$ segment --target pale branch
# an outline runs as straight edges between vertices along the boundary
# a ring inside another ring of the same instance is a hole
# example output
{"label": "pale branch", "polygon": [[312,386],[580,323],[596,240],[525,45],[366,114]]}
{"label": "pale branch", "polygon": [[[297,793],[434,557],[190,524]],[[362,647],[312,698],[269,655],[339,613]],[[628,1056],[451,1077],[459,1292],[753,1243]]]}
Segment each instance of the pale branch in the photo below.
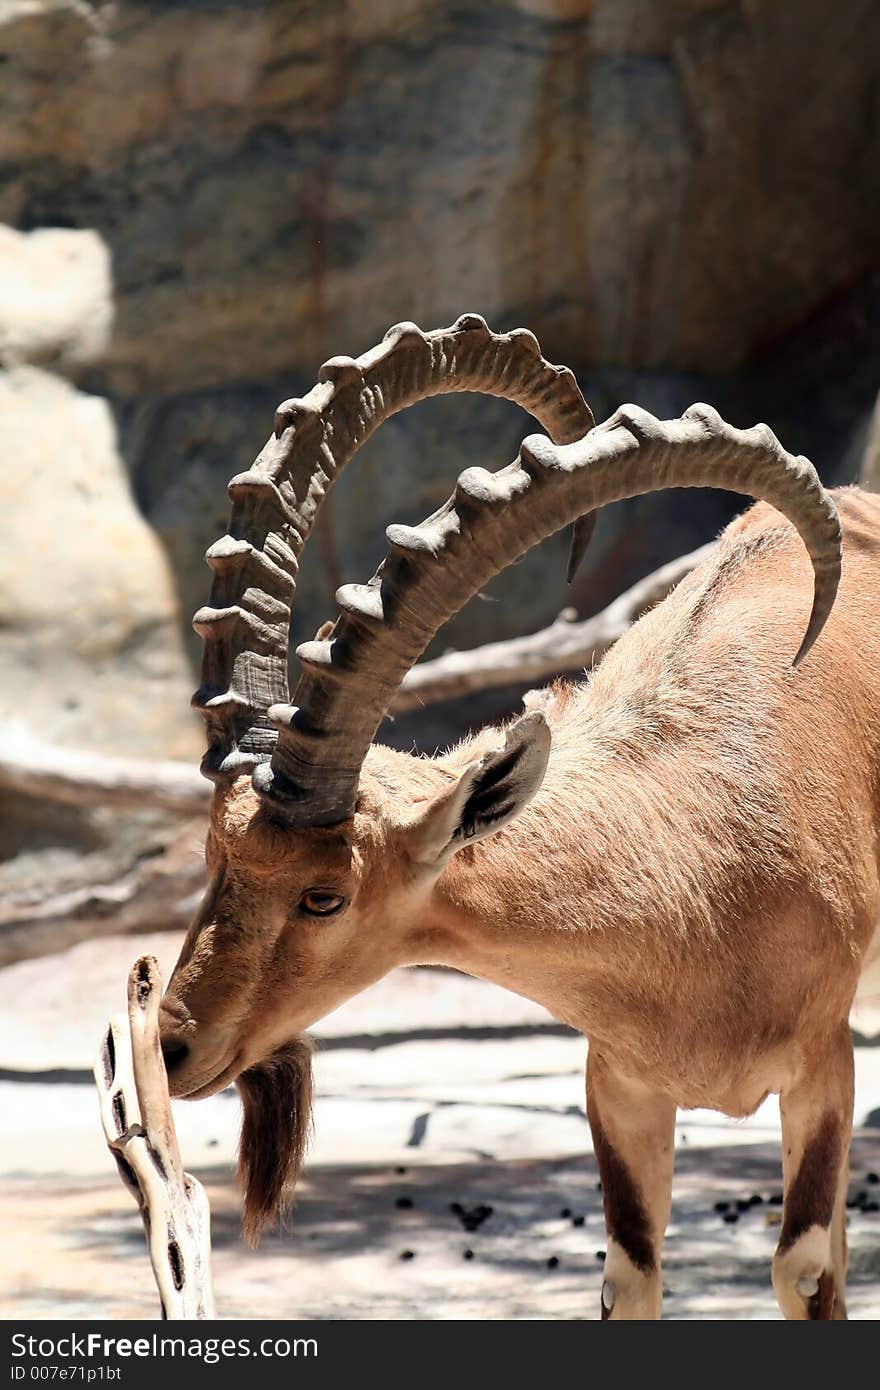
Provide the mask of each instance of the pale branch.
{"label": "pale branch", "polygon": [[160,1044],[158,1016],[162,990],[157,961],[149,955],[137,959],[128,977],[128,1021],[121,1016],[111,1018],[94,1066],[105,1136],[123,1182],[139,1205],[164,1319],[173,1320],[210,1319],[216,1317],[211,1281],[210,1210],[203,1187],[183,1170],[171,1109],[166,1072]]}
{"label": "pale branch", "polygon": [[166,846],[150,844],[122,852],[88,856],[70,873],[33,884],[14,894],[7,891],[0,902],[0,967],[22,960],[62,951],[86,939],[115,934],[186,928],[205,885],[205,867],[198,843],[204,834],[204,820],[190,824]]}
{"label": "pale branch", "polygon": [[394,714],[409,711],[425,705],[504,685],[547,680],[562,672],[587,669],[647,610],[659,602],[688,574],[714,551],[714,541],[670,562],[636,583],[598,614],[582,622],[571,621],[567,609],[549,627],[528,636],[485,645],[472,650],[449,653],[416,666],[408,672],[392,708]]}
{"label": "pale branch", "polygon": [[211,785],[200,774],[196,766],[180,761],[150,761],[146,759],[130,759],[41,743],[19,727],[0,738],[0,785],[10,791],[26,794],[53,802],[78,806],[99,805],[125,809],[158,809],[189,816],[206,810],[211,797]]}
{"label": "pale branch", "polygon": [[[450,653],[415,666],[406,676],[392,706],[392,713],[401,713],[446,700],[505,685],[540,682],[561,673],[587,669],[648,609],[663,599],[673,587],[714,551],[713,542],[666,564],[639,581],[598,614],[582,622],[572,621],[567,609],[549,627],[528,636],[485,645],[472,650]],[[195,767],[183,762],[134,760],[38,743],[19,729],[0,737],[0,788],[66,804],[111,806],[121,809],[156,809],[189,816],[208,809],[212,788]]]}

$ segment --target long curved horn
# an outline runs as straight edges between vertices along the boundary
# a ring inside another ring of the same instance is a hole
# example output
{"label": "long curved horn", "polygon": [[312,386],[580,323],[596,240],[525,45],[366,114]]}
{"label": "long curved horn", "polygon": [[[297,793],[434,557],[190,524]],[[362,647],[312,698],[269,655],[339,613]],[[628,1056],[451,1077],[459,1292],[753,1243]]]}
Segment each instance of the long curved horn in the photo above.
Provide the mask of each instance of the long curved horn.
{"label": "long curved horn", "polygon": [[837,511],[808,460],[788,455],[765,424],[741,431],[726,424],[712,408],[696,404],[679,420],[662,422],[635,406],[626,406],[580,441],[559,448],[543,437],[528,437],[514,463],[494,474],[471,467],[460,476],[453,497],[434,515],[415,527],[388,527],[389,555],[367,585],[346,584],[336,594],[342,612],[327,640],[304,643],[296,650],[304,669],[291,706],[275,707],[268,714],[281,732],[272,762],[255,770],[254,786],[273,800],[289,823],[297,825],[333,824],[353,814],[361,763],[398,685],[438,629],[497,572],[577,516],[611,502],[670,487],[714,486],[766,499],[796,525],[815,568],[811,617],[794,664],[803,659],[828,617],[840,578],[841,536]]}
{"label": "long curved horn", "polygon": [[409,322],[391,328],[381,344],[357,359],[336,356],[321,366],[318,383],[304,398],[285,401],[276,412],[274,434],[250,469],[231,480],[228,490],[233,504],[229,532],[208,549],[206,558],[215,575],[209,605],[196,612],[193,625],[204,641],[200,686],[192,700],[206,721],[208,744],[201,771],[213,780],[236,776],[255,767],[272,753],[278,737],[266,711],[289,700],[287,666],[289,627],[299,558],[323,501],[342,468],[377,427],[395,413],[421,399],[446,392],[479,392],[509,398],[533,415],[557,444],[569,443],[590,431],[594,420],[569,369],[547,364],[533,335],[525,329],[494,335],[480,316],[466,313],[451,327],[426,334]]}

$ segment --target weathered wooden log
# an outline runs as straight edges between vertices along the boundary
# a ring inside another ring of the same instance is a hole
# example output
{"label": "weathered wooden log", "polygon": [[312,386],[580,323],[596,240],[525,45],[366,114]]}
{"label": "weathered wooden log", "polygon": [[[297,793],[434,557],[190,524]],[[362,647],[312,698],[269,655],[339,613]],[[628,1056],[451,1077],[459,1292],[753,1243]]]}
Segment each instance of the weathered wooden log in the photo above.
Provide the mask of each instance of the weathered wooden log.
{"label": "weathered wooden log", "polygon": [[18,729],[0,739],[0,784],[8,790],[58,803],[78,806],[99,805],[123,809],[156,809],[190,817],[208,809],[212,786],[200,774],[196,765],[178,761],[156,761],[109,756],[90,751],[44,744]]}
{"label": "weathered wooden log", "polygon": [[105,1136],[123,1182],[139,1205],[164,1319],[210,1319],[216,1316],[210,1270],[210,1215],[208,1201],[202,1186],[183,1169],[171,1111],[166,1071],[161,1051],[158,1020],[162,981],[154,957],[144,956],[135,961],[128,978],[128,1020],[121,1016],[111,1018],[94,1067]]}
{"label": "weathered wooden log", "polygon": [[198,845],[204,834],[204,820],[187,826],[165,844],[150,839],[138,847],[86,857],[73,874],[36,883],[13,894],[0,894],[0,967],[24,959],[55,953],[92,937],[187,927],[204,886],[206,869]]}
{"label": "weathered wooden log", "polygon": [[[406,676],[391,710],[397,713],[503,685],[546,680],[562,672],[589,668],[646,610],[664,598],[675,585],[712,552],[711,543],[667,564],[639,581],[598,614],[582,622],[571,621],[567,610],[549,627],[530,635],[460,652],[453,652],[415,666]],[[190,816],[207,809],[212,788],[194,766],[183,762],[136,760],[41,744],[20,730],[0,738],[0,787],[65,804],[163,810]]]}

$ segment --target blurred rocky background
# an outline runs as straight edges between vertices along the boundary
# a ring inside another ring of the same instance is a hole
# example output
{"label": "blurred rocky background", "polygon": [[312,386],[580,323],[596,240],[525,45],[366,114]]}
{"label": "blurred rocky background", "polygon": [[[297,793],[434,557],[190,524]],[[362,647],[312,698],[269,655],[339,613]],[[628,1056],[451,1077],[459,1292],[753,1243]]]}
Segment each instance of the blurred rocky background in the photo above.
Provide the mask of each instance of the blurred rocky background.
{"label": "blurred rocky background", "polygon": [[[549,358],[572,366],[599,420],[629,399],[667,417],[704,398],[740,426],[766,419],[791,451],[807,453],[830,483],[858,477],[880,376],[880,8],[871,0],[565,0],[371,0],[131,1],[5,0],[0,6],[0,526],[0,650],[5,728],[21,739],[127,757],[197,760],[202,737],[187,703],[199,657],[189,618],[209,592],[203,550],[226,527],[226,484],[262,447],[278,400],[307,390],[327,355],[363,352],[401,318],[432,328],[476,309],[497,329],[530,326]],[[373,573],[390,520],[418,521],[443,501],[463,466],[509,462],[531,423],[506,403],[461,397],[431,402],[386,424],[342,481],[306,557],[293,633],[300,640],[330,614],[335,586]],[[568,606],[584,619],[657,565],[711,538],[743,500],[709,491],[652,496],[607,510],[575,586],[565,589],[565,537],[557,537],[493,584],[439,638],[433,653],[535,632]],[[58,803],[8,790],[0,819],[7,880],[18,891],[119,844],[164,820]],[[465,702],[435,705],[386,726],[383,737],[429,749],[514,704],[510,686]]]}

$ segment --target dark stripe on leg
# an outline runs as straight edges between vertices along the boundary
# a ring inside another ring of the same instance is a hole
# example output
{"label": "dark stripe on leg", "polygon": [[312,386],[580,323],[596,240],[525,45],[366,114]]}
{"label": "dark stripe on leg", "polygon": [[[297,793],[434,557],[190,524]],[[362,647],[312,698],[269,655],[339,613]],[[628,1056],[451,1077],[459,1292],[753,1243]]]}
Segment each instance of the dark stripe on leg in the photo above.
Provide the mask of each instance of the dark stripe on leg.
{"label": "dark stripe on leg", "polygon": [[639,1189],[626,1164],[615,1151],[605,1135],[596,1112],[590,1107],[589,1120],[602,1184],[607,1228],[610,1235],[622,1248],[635,1266],[644,1273],[652,1272],[657,1267],[649,1221]]}
{"label": "dark stripe on leg", "polygon": [[832,1320],[835,1298],[835,1291],[833,1274],[827,1271],[819,1277],[819,1290],[808,1300],[808,1320]]}
{"label": "dark stripe on leg", "polygon": [[783,1226],[778,1247],[779,1253],[785,1253],[811,1226],[829,1227],[832,1219],[839,1175],[841,1127],[838,1117],[830,1111],[823,1119],[816,1134],[806,1147],[796,1176],[785,1197]]}

